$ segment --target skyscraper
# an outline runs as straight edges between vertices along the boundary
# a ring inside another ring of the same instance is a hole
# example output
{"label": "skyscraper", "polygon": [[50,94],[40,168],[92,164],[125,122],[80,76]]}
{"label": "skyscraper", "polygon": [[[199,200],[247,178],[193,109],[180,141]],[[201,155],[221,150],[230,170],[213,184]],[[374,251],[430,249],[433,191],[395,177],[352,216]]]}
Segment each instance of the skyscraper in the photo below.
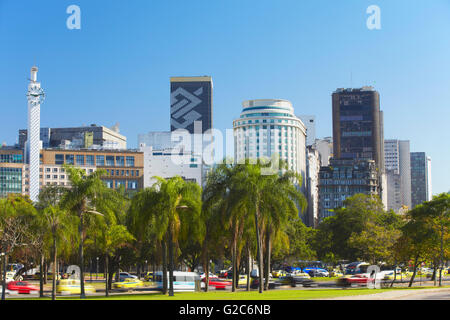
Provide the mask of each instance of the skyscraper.
{"label": "skyscraper", "polygon": [[31,69],[31,75],[27,93],[28,107],[28,137],[26,149],[26,159],[29,166],[29,185],[30,199],[37,202],[39,193],[39,179],[40,157],[40,151],[42,147],[42,143],[40,140],[40,105],[43,101],[44,97],[44,92],[39,82],[37,82],[37,76],[38,68],[34,65]]}
{"label": "skyscraper", "polygon": [[413,209],[417,205],[422,203],[425,201],[430,201],[432,198],[431,171],[431,157],[426,156],[425,152],[411,152],[411,200]]}
{"label": "skyscraper", "polygon": [[410,152],[410,142],[406,140],[385,140],[384,145],[385,165],[387,180],[388,210],[392,209],[397,213],[404,205],[411,209],[411,175]]}
{"label": "skyscraper", "polygon": [[316,139],[315,120],[315,116],[313,115],[298,115],[300,116],[296,116],[301,119],[306,128],[306,136],[307,134],[306,141],[306,145],[311,147],[314,143]]}
{"label": "skyscraper", "polygon": [[332,95],[333,131],[333,151],[335,159],[374,160],[378,175],[378,193],[385,207],[387,208],[387,184],[385,172],[384,157],[383,113],[380,110],[380,95],[373,87],[365,86],[365,87],[354,89],[337,89]]}
{"label": "skyscraper", "polygon": [[384,172],[383,123],[383,116],[380,110],[380,100],[379,93],[371,87],[363,87],[359,89],[337,89],[332,95],[333,123],[333,139],[334,157],[340,159],[357,159],[374,160],[376,165],[380,172]]}
{"label": "skyscraper", "polygon": [[252,100],[243,102],[243,109],[239,118],[233,121],[233,126],[235,138],[235,160],[265,158],[271,158],[272,154],[278,153],[280,158],[286,161],[290,170],[296,171],[302,175],[304,186],[306,177],[306,129],[302,121],[295,116],[291,102],[286,100],[266,99]]}
{"label": "skyscraper", "polygon": [[189,133],[194,134],[194,122],[201,121],[202,125],[202,133],[212,128],[212,96],[213,85],[211,76],[204,76],[202,77],[173,77],[170,79],[171,87],[171,131],[174,131],[178,129],[185,129],[189,131]]}

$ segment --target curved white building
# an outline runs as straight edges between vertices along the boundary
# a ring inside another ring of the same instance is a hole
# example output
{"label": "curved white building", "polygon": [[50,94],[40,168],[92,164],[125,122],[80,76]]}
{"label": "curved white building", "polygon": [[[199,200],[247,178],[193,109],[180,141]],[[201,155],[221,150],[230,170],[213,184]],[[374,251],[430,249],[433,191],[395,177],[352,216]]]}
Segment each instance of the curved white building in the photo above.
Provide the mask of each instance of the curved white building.
{"label": "curved white building", "polygon": [[287,162],[290,170],[296,171],[302,175],[303,179],[303,185],[305,184],[306,170],[306,128],[300,119],[295,116],[291,102],[286,100],[270,99],[244,101],[240,118],[233,121],[234,137],[235,162],[247,158],[251,159],[262,158],[270,158],[273,153],[277,152],[281,158]]}

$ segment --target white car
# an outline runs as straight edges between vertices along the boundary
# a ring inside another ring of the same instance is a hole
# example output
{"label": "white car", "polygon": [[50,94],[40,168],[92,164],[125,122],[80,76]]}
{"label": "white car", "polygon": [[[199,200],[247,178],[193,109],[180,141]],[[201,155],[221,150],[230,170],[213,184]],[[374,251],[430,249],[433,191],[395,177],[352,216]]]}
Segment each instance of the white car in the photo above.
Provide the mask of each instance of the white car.
{"label": "white car", "polygon": [[124,281],[122,280],[129,278],[135,279],[138,279],[138,277],[127,272],[120,272],[119,278],[120,276],[120,281]]}
{"label": "white car", "polygon": [[[210,273],[209,274],[209,278],[212,279],[218,278],[218,276],[214,274]],[[202,279],[206,277],[206,274],[205,273],[201,273],[200,276],[201,280]]]}

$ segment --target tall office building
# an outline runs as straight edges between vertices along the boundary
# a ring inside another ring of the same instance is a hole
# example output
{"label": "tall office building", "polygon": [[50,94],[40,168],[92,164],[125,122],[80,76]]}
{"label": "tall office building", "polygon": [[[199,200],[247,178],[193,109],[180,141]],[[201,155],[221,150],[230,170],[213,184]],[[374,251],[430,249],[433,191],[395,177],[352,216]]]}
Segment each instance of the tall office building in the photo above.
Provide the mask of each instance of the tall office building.
{"label": "tall office building", "polygon": [[0,198],[9,196],[7,194],[24,194],[29,191],[28,186],[24,183],[27,173],[26,168],[26,164],[24,163],[23,150],[12,147],[0,147]]}
{"label": "tall office building", "polygon": [[431,169],[431,157],[426,156],[425,152],[412,152],[411,154],[411,196],[412,208],[419,204],[432,199]]}
{"label": "tall office building", "polygon": [[201,121],[202,127],[202,131],[197,133],[203,133],[213,127],[212,117],[213,93],[212,94],[213,88],[212,78],[209,76],[205,76],[201,77],[170,77],[171,93],[170,101],[171,105],[170,114],[171,131],[174,131],[178,129],[185,129],[189,131],[189,133],[194,134],[194,122]]}
{"label": "tall office building", "polygon": [[306,171],[306,128],[301,120],[295,116],[291,102],[284,100],[262,99],[244,101],[240,118],[233,121],[233,125],[235,140],[234,151],[235,149],[235,161],[239,161],[245,159],[270,158],[273,153],[278,153],[280,158],[286,161],[289,169],[297,172],[301,174],[303,178],[303,187],[305,187]]}
{"label": "tall office building", "polygon": [[383,116],[380,110],[380,100],[379,93],[371,87],[365,87],[358,89],[337,89],[332,95],[333,121],[333,139],[334,157],[340,159],[359,159],[374,160],[377,167],[382,173],[384,170],[383,141]]}
{"label": "tall office building", "polygon": [[314,115],[298,115],[300,116],[296,116],[302,121],[306,128],[306,145],[311,147],[314,143],[316,139],[316,133],[315,124],[316,120]]}
{"label": "tall office building", "polygon": [[385,165],[387,180],[388,209],[391,209],[399,213],[401,209],[406,207],[411,208],[411,175],[410,152],[410,142],[406,140],[385,140],[384,146]]}
{"label": "tall office building", "polygon": [[43,101],[44,97],[44,92],[39,82],[37,82],[37,76],[38,68],[34,65],[31,69],[31,75],[27,93],[28,107],[28,133],[29,133],[26,146],[26,159],[29,166],[29,189],[30,199],[37,202],[39,193],[39,177],[40,155],[40,151],[42,147],[42,143],[40,140],[40,105]]}
{"label": "tall office building", "polygon": [[332,95],[333,129],[333,151],[335,159],[374,160],[378,174],[378,192],[385,207],[387,208],[387,184],[385,172],[384,157],[383,113],[380,110],[380,97],[378,92],[373,87],[367,86],[356,89],[337,89]]}

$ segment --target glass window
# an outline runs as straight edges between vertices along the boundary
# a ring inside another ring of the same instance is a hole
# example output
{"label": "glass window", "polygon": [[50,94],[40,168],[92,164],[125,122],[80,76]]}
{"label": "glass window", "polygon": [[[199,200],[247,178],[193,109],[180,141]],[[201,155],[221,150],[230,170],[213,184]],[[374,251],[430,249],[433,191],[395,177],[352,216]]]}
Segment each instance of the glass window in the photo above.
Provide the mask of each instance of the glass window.
{"label": "glass window", "polygon": [[106,156],[106,166],[114,166],[114,156]]}
{"label": "glass window", "polygon": [[129,167],[134,167],[135,159],[135,157],[133,156],[127,156],[126,159],[126,166]]}
{"label": "glass window", "polygon": [[76,161],[77,165],[83,165],[84,167],[85,161],[84,155],[76,155]]}
{"label": "glass window", "polygon": [[96,165],[99,166],[105,166],[105,159],[104,155],[97,155],[96,158]]}
{"label": "glass window", "polygon": [[94,155],[86,155],[86,165],[90,166],[94,166],[95,164],[94,159]]}
{"label": "glass window", "polygon": [[122,166],[126,165],[124,163],[124,156],[116,156],[116,166]]}
{"label": "glass window", "polygon": [[60,165],[64,164],[64,155],[62,154],[55,154],[55,164]]}
{"label": "glass window", "polygon": [[74,165],[74,155],[72,154],[66,154],[65,157],[65,163],[67,164]]}

